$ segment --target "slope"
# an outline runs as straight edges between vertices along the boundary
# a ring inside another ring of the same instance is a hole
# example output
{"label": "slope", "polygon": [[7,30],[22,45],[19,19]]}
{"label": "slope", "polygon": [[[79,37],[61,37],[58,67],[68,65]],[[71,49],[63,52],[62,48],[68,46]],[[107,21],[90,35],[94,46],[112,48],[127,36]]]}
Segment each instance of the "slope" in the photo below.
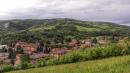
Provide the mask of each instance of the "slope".
{"label": "slope", "polygon": [[63,65],[53,66],[44,67],[31,69],[25,70],[21,70],[17,71],[7,72],[8,73],[129,73],[130,71],[130,56],[122,56],[120,57],[116,57],[100,60],[90,61],[75,63]]}
{"label": "slope", "polygon": [[42,20],[35,19],[17,20],[0,21],[0,39],[0,43],[2,44],[6,44],[10,42],[22,41],[29,42],[40,42],[45,41],[44,43],[49,41],[50,42],[56,42],[61,43],[65,40],[71,39],[73,38],[78,39],[82,39],[87,37],[102,36],[130,36],[130,27],[116,24],[115,23],[105,22],[99,22],[87,21],[83,21],[71,19],[66,18],[64,19],[40,19]]}

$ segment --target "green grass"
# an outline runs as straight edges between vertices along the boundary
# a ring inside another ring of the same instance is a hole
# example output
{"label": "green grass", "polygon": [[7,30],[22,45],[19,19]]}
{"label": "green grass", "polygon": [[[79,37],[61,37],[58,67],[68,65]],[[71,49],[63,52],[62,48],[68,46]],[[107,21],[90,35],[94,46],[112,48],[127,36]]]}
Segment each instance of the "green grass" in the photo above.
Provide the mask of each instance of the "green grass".
{"label": "green grass", "polygon": [[99,28],[103,29],[107,30],[106,29],[111,31],[115,31],[123,29],[120,27],[116,27],[105,24],[101,24],[103,25],[94,25]]}
{"label": "green grass", "polygon": [[54,26],[50,25],[52,26],[41,27],[43,26],[39,27],[32,27],[28,30],[31,31],[43,31],[49,29],[55,28],[55,26]]}
{"label": "green grass", "polygon": [[77,29],[80,31],[90,31],[88,32],[97,31],[101,31],[100,27],[99,29],[97,28],[89,28],[81,26],[76,25]]}
{"label": "green grass", "polygon": [[52,66],[37,68],[25,70],[21,70],[17,71],[7,72],[8,73],[130,73],[130,56],[123,56],[121,57],[115,57],[106,59],[98,60],[91,61],[81,62],[69,64],[62,65]]}

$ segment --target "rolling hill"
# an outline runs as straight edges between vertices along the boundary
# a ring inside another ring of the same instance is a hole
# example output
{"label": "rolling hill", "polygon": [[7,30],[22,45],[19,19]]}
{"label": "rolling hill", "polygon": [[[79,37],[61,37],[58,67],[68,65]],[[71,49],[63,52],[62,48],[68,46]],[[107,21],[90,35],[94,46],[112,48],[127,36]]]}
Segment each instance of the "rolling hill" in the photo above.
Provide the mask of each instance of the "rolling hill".
{"label": "rolling hill", "polygon": [[52,66],[38,68],[23,70],[21,70],[9,72],[6,73],[129,73],[130,71],[130,56],[122,56],[120,57],[116,57],[100,60],[89,61],[76,63],[62,65]]}
{"label": "rolling hill", "polygon": [[36,19],[32,19],[18,20],[6,20],[0,21],[0,32],[6,32],[4,31],[10,32],[14,32],[28,29],[31,30],[35,29],[34,30],[49,29],[57,25],[66,25],[64,24],[68,25],[66,24],[70,25],[74,25],[79,31],[95,31],[99,30],[97,31],[108,30],[115,31],[123,29],[127,29],[127,31],[129,27],[130,29],[130,27],[125,26],[116,24],[115,23],[105,22],[97,22],[87,21],[83,21],[71,19],[66,18],[64,19],[38,19],[40,20]]}
{"label": "rolling hill", "polygon": [[36,42],[44,41],[48,42],[48,41],[63,42],[63,40],[68,40],[70,38],[82,39],[83,38],[97,36],[129,36],[130,34],[130,27],[116,24],[115,23],[107,22],[99,22],[87,21],[83,21],[72,19],[65,18],[63,19],[34,19],[16,20],[8,20],[0,21],[0,42],[1,44],[5,44],[9,42],[16,41]]}

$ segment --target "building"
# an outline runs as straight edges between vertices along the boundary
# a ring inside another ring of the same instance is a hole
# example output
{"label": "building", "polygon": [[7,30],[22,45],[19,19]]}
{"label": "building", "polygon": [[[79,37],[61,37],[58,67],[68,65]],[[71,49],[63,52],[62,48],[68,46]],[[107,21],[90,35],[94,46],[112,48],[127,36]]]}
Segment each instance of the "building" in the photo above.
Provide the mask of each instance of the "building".
{"label": "building", "polygon": [[[37,62],[37,60],[38,60],[44,57],[44,55],[41,51],[40,53],[33,53],[29,55],[29,59],[31,64],[33,64]],[[14,64],[16,65],[21,63],[21,56],[24,54],[17,54],[16,57]]]}
{"label": "building", "polygon": [[72,40],[69,44],[69,46],[73,48],[74,49],[76,49],[78,47],[78,43],[79,43],[76,39],[72,39]]}
{"label": "building", "polygon": [[70,50],[67,48],[55,48],[51,50],[51,52],[54,57],[58,57],[67,53],[71,51],[72,50]]}
{"label": "building", "polygon": [[31,43],[21,42],[17,42],[19,43],[16,43],[14,48],[16,49],[14,50],[21,49],[22,49],[24,53],[29,54],[30,54],[37,51],[37,49],[39,46],[39,44]]}
{"label": "building", "polygon": [[101,45],[106,45],[107,43],[107,41],[105,40],[98,40],[98,44]]}
{"label": "building", "polygon": [[2,64],[7,63],[5,64],[11,63],[10,59],[7,57],[9,57],[9,53],[8,53],[2,52],[4,53],[0,53],[0,64]]}
{"label": "building", "polygon": [[41,59],[41,58],[45,57],[43,52],[38,52],[40,53],[34,53],[30,55],[29,56],[31,65],[32,64],[33,64],[37,62],[37,60]]}
{"label": "building", "polygon": [[91,40],[82,40],[81,43],[80,48],[88,48],[92,46],[92,44]]}
{"label": "building", "polygon": [[7,52],[8,48],[8,46],[6,45],[0,45],[0,52]]}
{"label": "building", "polygon": [[21,62],[21,58],[22,54],[17,54],[14,62],[14,65],[20,64]]}

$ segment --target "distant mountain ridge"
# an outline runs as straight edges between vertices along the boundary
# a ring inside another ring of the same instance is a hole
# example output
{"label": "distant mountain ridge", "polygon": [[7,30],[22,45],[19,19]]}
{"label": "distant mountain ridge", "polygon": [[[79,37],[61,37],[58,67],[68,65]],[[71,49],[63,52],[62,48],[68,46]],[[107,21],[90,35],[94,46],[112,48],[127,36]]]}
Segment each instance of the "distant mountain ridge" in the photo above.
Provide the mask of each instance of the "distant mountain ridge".
{"label": "distant mountain ridge", "polygon": [[[86,24],[98,24],[96,25],[108,24],[113,26],[128,27],[128,26],[121,25],[109,22],[99,22],[85,21],[76,20],[74,19],[70,19],[66,18],[62,19],[58,18],[60,19],[32,19],[18,20],[4,20],[2,21],[1,19],[0,24],[0,29],[1,27],[0,31],[1,33],[1,30],[15,31],[16,30],[24,30],[36,25],[37,25],[52,24],[59,21],[60,23],[60,21],[69,22],[69,21],[72,22],[80,22]],[[8,23],[8,27],[6,28],[5,29],[5,25],[7,25]]]}
{"label": "distant mountain ridge", "polygon": [[[107,35],[111,35],[128,36],[130,35],[130,27],[128,26],[120,25],[115,23],[107,22],[101,22],[85,21],[77,20],[73,19],[65,18],[57,19],[33,19],[17,20],[6,20],[0,21],[0,39],[5,40],[9,40],[11,41],[18,37],[17,41],[18,40],[23,40],[26,41],[27,41],[27,39],[25,40],[25,37],[24,37],[26,34],[26,38],[27,38],[32,37],[33,37],[32,40],[34,39],[34,35],[37,40],[41,40],[42,39],[37,37],[40,37],[49,38],[52,40],[52,38],[57,38],[59,37],[64,39],[70,36],[73,38],[80,38],[88,36],[94,36]],[[64,36],[60,36],[64,34],[67,34],[63,37]]]}

